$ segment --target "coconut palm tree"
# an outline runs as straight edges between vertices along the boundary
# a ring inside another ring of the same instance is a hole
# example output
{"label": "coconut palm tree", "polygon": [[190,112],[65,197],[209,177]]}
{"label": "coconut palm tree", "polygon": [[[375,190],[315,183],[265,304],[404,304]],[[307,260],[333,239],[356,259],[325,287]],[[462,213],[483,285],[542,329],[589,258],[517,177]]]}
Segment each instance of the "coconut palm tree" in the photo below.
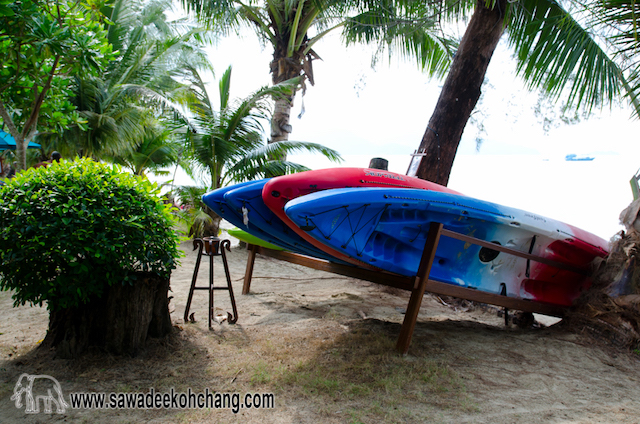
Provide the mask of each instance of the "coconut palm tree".
{"label": "coconut palm tree", "polygon": [[230,98],[231,66],[224,73],[219,82],[219,108],[216,110],[208,93],[205,82],[195,68],[187,68],[191,73],[190,81],[194,90],[195,97],[190,104],[189,108],[194,117],[188,121],[193,130],[188,134],[189,146],[186,159],[192,164],[192,176],[201,180],[205,177],[208,188],[213,189],[223,186],[232,181],[262,177],[268,172],[298,171],[307,169],[299,165],[282,161],[273,161],[268,158],[270,154],[279,155],[301,150],[320,153],[332,160],[340,160],[339,153],[318,144],[292,141],[274,146],[265,146],[262,122],[268,120],[271,109],[270,99],[289,96],[300,85],[300,77],[269,87],[263,87],[242,100],[234,101]]}
{"label": "coconut palm tree", "polygon": [[464,128],[477,102],[488,65],[499,40],[505,32],[518,63],[517,70],[531,88],[541,88],[553,98],[567,96],[568,107],[592,109],[597,106],[612,102],[625,86],[626,82],[622,70],[594,37],[593,26],[581,25],[568,9],[563,8],[561,2],[552,0],[523,0],[514,2],[505,0],[476,0],[474,11],[457,51],[434,111],[430,119],[418,150],[421,160],[417,173],[418,177],[446,185]]}
{"label": "coconut palm tree", "polygon": [[272,157],[282,157],[289,153],[302,150],[319,153],[333,161],[342,160],[337,152],[318,144],[292,141],[284,141],[276,144],[266,145],[262,123],[268,120],[271,109],[271,99],[289,96],[300,84],[300,77],[273,86],[261,88],[244,99],[233,101],[230,94],[232,68],[230,66],[219,80],[219,106],[216,110],[203,79],[195,68],[184,68],[190,75],[189,80],[193,89],[189,110],[191,116],[188,120],[188,126],[191,130],[186,133],[187,147],[184,153],[185,170],[194,180],[203,182],[200,188],[184,187],[179,189],[183,199],[190,199],[194,202],[188,210],[191,236],[199,237],[206,235],[217,235],[217,223],[221,218],[200,202],[200,197],[205,191],[215,189],[231,183],[285,173],[308,170],[305,166],[281,160],[273,160]]}
{"label": "coconut palm tree", "polygon": [[[356,0],[251,0],[245,2],[241,0],[182,0],[183,6],[214,27],[227,32],[238,31],[240,26],[248,24],[262,40],[273,48],[273,59],[270,64],[273,85],[296,77],[304,76],[302,88],[307,80],[312,86],[315,82],[312,64],[319,56],[314,49],[315,44],[332,31],[340,29],[347,43],[356,42],[378,42],[400,52],[416,57],[421,65],[434,74],[444,74],[452,56],[452,43],[433,29],[442,15],[436,6],[443,4],[457,10],[457,1],[447,0],[434,3],[427,1],[423,2],[386,0],[372,2]],[[271,142],[287,141],[292,129],[289,119],[295,89],[290,95],[277,98],[271,125]]]}

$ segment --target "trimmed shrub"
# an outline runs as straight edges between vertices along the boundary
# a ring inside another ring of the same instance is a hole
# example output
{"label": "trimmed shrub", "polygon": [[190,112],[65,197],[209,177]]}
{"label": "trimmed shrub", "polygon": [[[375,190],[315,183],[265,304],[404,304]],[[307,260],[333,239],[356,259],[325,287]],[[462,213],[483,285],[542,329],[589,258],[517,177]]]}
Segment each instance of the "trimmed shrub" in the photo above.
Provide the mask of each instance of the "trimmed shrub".
{"label": "trimmed shrub", "polygon": [[65,161],[20,173],[0,187],[0,290],[13,290],[14,307],[27,303],[41,305],[45,302],[51,311],[81,306],[94,298],[99,298],[108,287],[115,285],[133,285],[140,271],[168,279],[172,270],[176,267],[179,254],[170,206],[163,203],[156,185],[145,179],[121,172],[119,168],[86,159],[80,159],[72,162]]}

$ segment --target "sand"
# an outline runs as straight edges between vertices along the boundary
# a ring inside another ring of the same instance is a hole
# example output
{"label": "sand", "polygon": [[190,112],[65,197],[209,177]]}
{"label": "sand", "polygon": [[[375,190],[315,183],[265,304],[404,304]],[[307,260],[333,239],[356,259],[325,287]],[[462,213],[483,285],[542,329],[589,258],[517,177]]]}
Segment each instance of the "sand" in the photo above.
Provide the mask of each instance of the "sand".
{"label": "sand", "polygon": [[[77,361],[54,359],[51,353],[36,349],[46,333],[49,316],[45,308],[25,306],[14,308],[8,292],[0,292],[0,422],[248,422],[295,423],[338,422],[609,423],[640,423],[640,355],[618,349],[588,335],[571,333],[547,317],[537,316],[538,320],[550,326],[522,329],[514,325],[506,326],[498,308],[471,306],[429,295],[424,298],[409,355],[402,357],[393,351],[410,293],[257,256],[251,294],[241,295],[247,252],[240,247],[234,247],[228,258],[240,317],[235,325],[215,322],[211,330],[207,327],[207,292],[196,292],[191,310],[196,322],[184,323],[182,318],[196,258],[188,243],[181,244],[186,254],[171,280],[171,308],[177,335],[167,340],[151,341],[147,350],[134,358],[116,357],[94,352]],[[274,393],[276,407],[269,409],[213,410],[140,409],[96,410],[68,408],[63,414],[51,413],[26,414],[10,398],[21,373],[54,376],[65,394],[83,392],[147,393],[152,388],[157,391],[215,390],[227,393]],[[218,291],[215,300],[217,315],[223,316],[231,309],[226,291]],[[217,285],[224,284],[224,271],[217,257],[214,272]],[[208,274],[208,262],[202,262],[198,284],[205,284]],[[361,385],[358,381],[360,374],[367,377]]]}

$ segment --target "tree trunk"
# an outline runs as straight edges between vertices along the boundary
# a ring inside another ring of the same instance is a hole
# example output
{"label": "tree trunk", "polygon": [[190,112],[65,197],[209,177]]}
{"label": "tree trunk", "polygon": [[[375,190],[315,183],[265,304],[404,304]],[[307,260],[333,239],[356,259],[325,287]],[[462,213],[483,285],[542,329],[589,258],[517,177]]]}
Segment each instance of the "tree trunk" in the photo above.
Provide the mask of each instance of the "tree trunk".
{"label": "tree trunk", "polygon": [[[273,60],[270,64],[270,71],[272,75],[272,83],[275,85],[287,80],[298,77],[303,74],[305,57],[303,53],[303,48],[298,48],[291,57],[287,57],[287,43],[274,46]],[[271,122],[271,138],[268,142],[273,143],[281,141],[287,141],[292,130],[290,123],[290,112],[294,102],[295,92],[289,97],[276,99],[274,113]],[[286,156],[282,158],[277,158],[284,160]]]}
{"label": "tree trunk", "polygon": [[481,88],[490,60],[504,30],[504,12],[506,8],[506,0],[498,0],[492,10],[485,8],[485,0],[477,0],[476,8],[458,48],[448,75],[418,151],[422,158],[416,174],[417,177],[444,185],[448,185],[449,177],[464,128],[481,94]]}
{"label": "tree trunk", "polygon": [[18,166],[16,170],[26,169],[26,151],[28,143],[29,142],[25,142],[25,138],[21,132],[19,132],[7,110],[3,102],[0,99],[0,116],[9,131],[9,133],[14,139],[16,143],[16,161]]}
{"label": "tree trunk", "polygon": [[13,136],[16,142],[16,160],[18,164],[17,170],[22,170],[27,169],[26,158],[26,154],[28,142],[24,138],[21,133],[17,137]]}
{"label": "tree trunk", "polygon": [[152,273],[136,273],[137,279],[133,285],[116,285],[107,287],[100,298],[92,298],[88,303],[72,308],[68,308],[50,312],[49,330],[42,344],[43,348],[55,348],[57,358],[77,358],[91,346],[115,355],[136,355],[143,346],[148,337],[160,338],[170,333],[172,328],[168,305],[169,279],[164,279]]}

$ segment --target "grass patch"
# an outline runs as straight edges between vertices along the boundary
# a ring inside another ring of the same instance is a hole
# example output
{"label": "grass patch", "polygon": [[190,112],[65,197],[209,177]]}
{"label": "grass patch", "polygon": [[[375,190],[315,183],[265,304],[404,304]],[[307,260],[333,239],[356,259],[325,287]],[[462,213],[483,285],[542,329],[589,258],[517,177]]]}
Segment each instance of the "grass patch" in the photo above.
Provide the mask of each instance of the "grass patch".
{"label": "grass patch", "polygon": [[263,334],[252,338],[248,345],[244,339],[228,338],[220,348],[227,351],[223,356],[232,360],[216,364],[215,370],[229,376],[237,375],[237,379],[224,389],[242,392],[268,392],[276,394],[277,404],[299,403],[306,404],[317,414],[331,420],[353,423],[425,421],[437,422],[438,411],[469,412],[477,410],[467,393],[465,381],[452,366],[453,359],[438,353],[432,349],[429,341],[415,334],[413,344],[414,355],[405,357],[397,353],[395,347],[400,325],[373,320],[351,322],[348,331],[335,331],[339,324],[331,324],[326,328],[290,332],[286,334]]}
{"label": "grass patch", "polygon": [[280,379],[272,381],[292,397],[304,397],[320,405],[329,414],[336,413],[349,416],[349,422],[367,422],[372,421],[397,422],[412,418],[425,418],[415,416],[415,409],[410,405],[421,404],[420,410],[425,412],[425,406],[440,409],[468,410],[473,408],[466,393],[465,381],[443,360],[437,360],[424,356],[403,357],[395,351],[396,332],[385,328],[385,323],[370,320],[355,325],[351,331],[320,347],[313,358],[278,372]]}
{"label": "grass patch", "polygon": [[274,382],[282,375],[284,371],[283,367],[277,364],[271,364],[264,360],[259,360],[252,368],[252,374],[250,378],[251,385],[258,386],[268,384]]}

